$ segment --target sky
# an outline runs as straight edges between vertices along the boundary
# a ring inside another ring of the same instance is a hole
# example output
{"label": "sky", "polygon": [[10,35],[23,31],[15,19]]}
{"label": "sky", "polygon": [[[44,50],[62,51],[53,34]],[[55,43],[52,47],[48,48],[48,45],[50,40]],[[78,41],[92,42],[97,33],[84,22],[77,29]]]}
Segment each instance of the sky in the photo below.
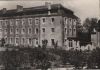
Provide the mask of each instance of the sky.
{"label": "sky", "polygon": [[47,2],[51,2],[52,4],[55,3],[60,3],[65,7],[70,9],[75,12],[73,13],[80,18],[82,22],[86,19],[85,18],[89,17],[90,18],[96,18],[94,17],[99,18],[99,11],[100,13],[99,9],[100,11],[99,4],[99,0],[3,0],[5,1],[0,1],[0,9],[4,8],[11,9],[16,9],[16,5],[21,5],[25,8],[31,7],[44,5],[46,1]]}

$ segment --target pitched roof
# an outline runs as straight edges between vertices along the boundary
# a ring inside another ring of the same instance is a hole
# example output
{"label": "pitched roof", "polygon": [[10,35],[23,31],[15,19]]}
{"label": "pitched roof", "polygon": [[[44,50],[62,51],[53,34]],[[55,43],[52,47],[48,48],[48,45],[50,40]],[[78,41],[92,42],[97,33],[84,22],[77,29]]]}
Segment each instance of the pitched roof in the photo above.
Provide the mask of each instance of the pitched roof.
{"label": "pitched roof", "polygon": [[[44,5],[45,6],[39,6],[27,8],[23,8],[23,11],[18,12],[17,9],[7,10],[4,14],[2,10],[0,10],[0,17],[6,17],[11,16],[15,16],[28,15],[39,14],[43,14],[47,13],[48,9],[48,7]],[[73,11],[71,11],[71,10],[64,7],[60,4],[52,4],[51,7],[51,11],[54,10],[58,10],[59,8],[62,9],[67,13],[72,14],[68,17],[72,17],[77,18],[74,14],[73,16]]]}

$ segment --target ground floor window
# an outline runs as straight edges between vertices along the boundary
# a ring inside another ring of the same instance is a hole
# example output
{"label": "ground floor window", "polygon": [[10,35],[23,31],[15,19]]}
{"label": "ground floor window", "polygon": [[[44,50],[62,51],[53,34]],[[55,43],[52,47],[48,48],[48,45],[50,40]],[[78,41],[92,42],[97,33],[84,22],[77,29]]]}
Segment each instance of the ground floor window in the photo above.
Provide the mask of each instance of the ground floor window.
{"label": "ground floor window", "polygon": [[51,39],[51,45],[54,45],[55,43],[54,39]]}
{"label": "ground floor window", "polygon": [[69,47],[72,47],[72,41],[69,41]]}

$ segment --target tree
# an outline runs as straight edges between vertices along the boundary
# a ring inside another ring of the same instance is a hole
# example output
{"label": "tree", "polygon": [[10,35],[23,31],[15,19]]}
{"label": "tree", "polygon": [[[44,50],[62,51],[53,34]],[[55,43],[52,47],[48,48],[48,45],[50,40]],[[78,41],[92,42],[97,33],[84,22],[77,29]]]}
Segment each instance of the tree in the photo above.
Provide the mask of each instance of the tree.
{"label": "tree", "polygon": [[92,32],[95,27],[97,24],[97,18],[86,18],[83,25],[86,29],[87,30],[89,31],[87,32]]}
{"label": "tree", "polygon": [[87,64],[89,69],[90,68],[95,69],[96,68],[100,69],[100,48],[97,48],[92,51],[91,52],[88,58]]}
{"label": "tree", "polygon": [[69,53],[70,57],[69,58],[69,62],[73,65],[74,65],[76,69],[83,68],[81,67],[85,66],[85,57],[83,52],[78,50],[73,50],[71,51],[70,49]]}

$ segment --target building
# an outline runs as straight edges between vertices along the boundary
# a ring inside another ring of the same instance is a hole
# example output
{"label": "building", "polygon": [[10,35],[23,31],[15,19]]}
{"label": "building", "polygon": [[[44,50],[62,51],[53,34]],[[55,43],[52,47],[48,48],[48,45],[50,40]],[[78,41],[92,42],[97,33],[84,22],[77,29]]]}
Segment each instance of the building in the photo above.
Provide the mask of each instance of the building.
{"label": "building", "polygon": [[97,30],[97,43],[100,48],[100,20],[98,21]]}
{"label": "building", "polygon": [[2,30],[3,28],[2,35],[3,33],[3,38],[5,38],[6,42],[6,44],[17,45],[27,46],[31,46],[33,47],[39,45],[43,45],[44,40],[48,41],[47,42],[48,47],[53,47],[56,43],[59,47],[64,46],[68,47],[68,46],[72,48],[73,46],[73,42],[75,42],[74,44],[76,43],[77,33],[77,23],[79,20],[79,18],[74,15],[74,12],[69,9],[66,8],[60,4],[56,4],[46,3],[45,4],[44,6],[40,6],[28,8],[23,8],[23,6],[17,5],[17,9],[8,10],[5,8],[3,8],[0,12],[0,24],[2,24]]}
{"label": "building", "polygon": [[91,41],[93,45],[93,46],[98,47],[100,47],[100,20],[99,20],[92,32],[91,35]]}
{"label": "building", "polygon": [[0,41],[2,37],[2,25],[0,23]]}

